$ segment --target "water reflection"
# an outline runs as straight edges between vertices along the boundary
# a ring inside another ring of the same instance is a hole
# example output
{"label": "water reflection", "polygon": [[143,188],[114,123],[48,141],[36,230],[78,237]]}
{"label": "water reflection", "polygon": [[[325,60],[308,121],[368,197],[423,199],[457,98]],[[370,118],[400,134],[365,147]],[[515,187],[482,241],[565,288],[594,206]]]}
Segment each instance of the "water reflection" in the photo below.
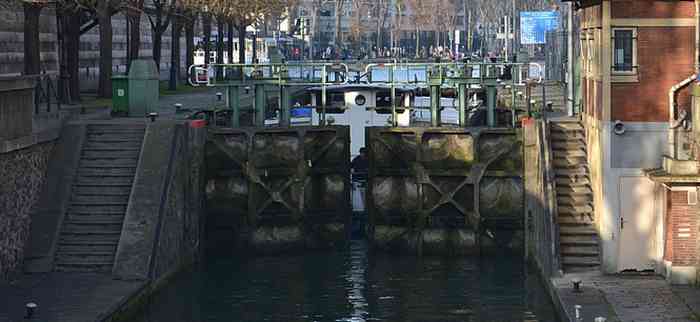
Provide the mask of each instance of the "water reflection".
{"label": "water reflection", "polygon": [[462,259],[401,257],[369,252],[365,243],[357,240],[344,252],[231,259],[230,257],[212,257],[190,274],[183,274],[159,293],[141,315],[140,321],[147,322],[256,321],[554,321],[553,310],[536,277],[528,272],[521,259],[513,256],[501,256],[480,260],[472,258]]}

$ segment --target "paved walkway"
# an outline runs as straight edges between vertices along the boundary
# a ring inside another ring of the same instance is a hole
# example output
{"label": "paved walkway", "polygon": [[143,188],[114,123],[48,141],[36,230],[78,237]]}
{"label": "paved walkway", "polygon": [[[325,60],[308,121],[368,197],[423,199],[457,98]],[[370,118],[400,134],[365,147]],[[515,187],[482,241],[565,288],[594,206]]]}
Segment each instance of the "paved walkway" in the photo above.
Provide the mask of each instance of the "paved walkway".
{"label": "paved walkway", "polygon": [[83,273],[50,273],[46,274],[26,274],[10,284],[0,284],[0,322],[15,322],[24,321],[25,309],[25,303],[32,302],[38,304],[33,321],[70,322],[94,322],[120,306],[128,297],[138,291],[144,284],[139,281],[121,281],[112,279],[109,274]]}
{"label": "paved walkway", "polygon": [[[575,321],[575,305],[581,305],[580,316],[584,322],[593,322],[596,317],[605,317],[607,321],[634,322],[687,322],[698,321],[700,305],[700,289],[688,287],[671,287],[662,277],[652,276],[636,276],[588,274],[569,274],[561,278],[551,279],[557,295],[568,316],[564,321]],[[573,292],[572,278],[581,278],[584,292],[579,293]]]}

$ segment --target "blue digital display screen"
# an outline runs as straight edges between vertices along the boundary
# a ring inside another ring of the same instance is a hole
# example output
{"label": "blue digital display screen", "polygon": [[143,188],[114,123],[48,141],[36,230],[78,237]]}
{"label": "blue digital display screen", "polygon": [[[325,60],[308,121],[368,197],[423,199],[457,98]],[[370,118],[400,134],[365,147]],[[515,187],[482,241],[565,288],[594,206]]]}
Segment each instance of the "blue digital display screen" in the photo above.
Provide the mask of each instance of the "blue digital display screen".
{"label": "blue digital display screen", "polygon": [[520,12],[520,18],[521,44],[545,44],[546,34],[549,31],[556,30],[559,25],[559,14],[555,11],[533,11],[531,12]]}

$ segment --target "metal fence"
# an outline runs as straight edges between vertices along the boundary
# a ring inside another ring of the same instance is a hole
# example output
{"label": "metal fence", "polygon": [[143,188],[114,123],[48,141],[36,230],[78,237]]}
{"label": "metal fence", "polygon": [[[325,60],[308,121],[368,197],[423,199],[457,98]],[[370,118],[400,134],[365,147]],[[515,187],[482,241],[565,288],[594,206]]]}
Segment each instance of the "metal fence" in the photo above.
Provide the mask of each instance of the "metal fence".
{"label": "metal fence", "polygon": [[546,34],[545,56],[546,70],[546,79],[553,81],[566,82],[567,46],[567,41],[568,31],[551,31]]}
{"label": "metal fence", "polygon": [[60,110],[61,106],[58,96],[58,87],[56,78],[48,74],[43,74],[37,77],[37,79],[34,91],[34,102],[35,114],[46,113],[50,113],[52,110],[52,105],[56,110]]}

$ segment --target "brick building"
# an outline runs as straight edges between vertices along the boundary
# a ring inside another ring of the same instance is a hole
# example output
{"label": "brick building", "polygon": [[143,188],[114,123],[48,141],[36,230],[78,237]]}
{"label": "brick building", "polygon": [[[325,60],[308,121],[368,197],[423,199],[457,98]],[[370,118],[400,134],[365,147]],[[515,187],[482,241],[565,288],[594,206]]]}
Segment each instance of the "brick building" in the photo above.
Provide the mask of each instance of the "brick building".
{"label": "brick building", "polygon": [[697,158],[690,152],[697,136],[691,121],[693,79],[697,62],[698,1],[624,0],[571,0],[578,10],[581,76],[581,116],[585,129],[596,226],[600,240],[602,271],[612,273],[631,270],[652,271],[668,277],[673,283],[693,283],[697,280],[698,252],[698,218],[697,187],[699,180]]}

